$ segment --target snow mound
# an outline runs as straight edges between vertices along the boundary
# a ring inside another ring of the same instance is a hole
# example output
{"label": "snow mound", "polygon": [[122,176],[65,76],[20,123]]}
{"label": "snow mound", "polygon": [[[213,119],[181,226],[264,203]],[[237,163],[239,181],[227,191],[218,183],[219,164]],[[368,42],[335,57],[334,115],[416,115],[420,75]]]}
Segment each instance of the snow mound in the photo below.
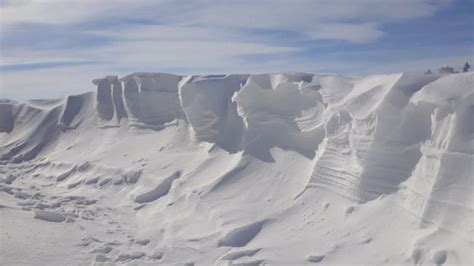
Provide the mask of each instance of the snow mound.
{"label": "snow mound", "polygon": [[[350,77],[301,73],[189,76],[160,73],[134,73],[122,78],[110,76],[93,80],[98,91],[52,100],[37,100],[23,103],[7,100],[0,100],[0,217],[5,217],[5,232],[14,232],[12,245],[0,245],[0,256],[5,264],[31,264],[34,256],[58,247],[58,241],[63,240],[65,261],[77,264],[104,263],[169,264],[304,264],[309,262],[327,264],[472,264],[474,201],[472,188],[474,167],[474,74],[433,75],[397,74]],[[15,229],[17,224],[37,227],[34,238],[39,244],[53,232],[72,232],[66,236],[57,233],[38,250],[33,243],[25,244],[31,236]],[[33,255],[26,257],[16,256],[20,246],[26,246]],[[0,234],[0,241],[11,241],[8,234]],[[48,262],[34,260],[40,265]]]}

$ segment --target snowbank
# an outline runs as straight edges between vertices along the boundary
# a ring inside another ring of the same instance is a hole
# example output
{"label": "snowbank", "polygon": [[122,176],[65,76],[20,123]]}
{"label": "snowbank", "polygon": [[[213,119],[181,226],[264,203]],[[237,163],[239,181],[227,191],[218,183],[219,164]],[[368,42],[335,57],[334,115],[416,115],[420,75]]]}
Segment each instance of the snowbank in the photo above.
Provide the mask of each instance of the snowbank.
{"label": "snowbank", "polygon": [[[39,100],[26,103],[0,101],[0,176],[0,199],[21,206],[6,213],[30,209],[48,228],[53,224],[66,228],[67,223],[78,223],[87,233],[100,231],[103,224],[118,226],[106,234],[83,239],[85,253],[98,262],[201,263],[315,263],[472,263],[472,250],[474,147],[474,74],[468,73],[445,76],[400,74],[348,77],[302,73],[238,75],[183,76],[161,73],[136,73],[123,77],[109,76],[93,81],[98,91],[54,100]],[[401,243],[396,247],[389,243],[394,241]]]}

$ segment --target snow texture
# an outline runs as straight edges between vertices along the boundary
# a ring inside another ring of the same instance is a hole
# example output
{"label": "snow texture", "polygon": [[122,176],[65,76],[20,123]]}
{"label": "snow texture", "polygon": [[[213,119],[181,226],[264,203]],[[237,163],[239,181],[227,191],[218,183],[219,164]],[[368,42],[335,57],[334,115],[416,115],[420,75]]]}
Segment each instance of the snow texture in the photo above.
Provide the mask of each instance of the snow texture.
{"label": "snow texture", "polygon": [[474,233],[474,74],[431,75],[397,74],[350,77],[301,73],[286,73],[247,75],[182,76],[162,73],[134,73],[122,78],[110,76],[94,80],[98,91],[52,100],[37,100],[24,103],[6,100],[0,102],[0,265],[163,264],[218,264],[241,265],[278,264],[291,265],[311,263],[330,264],[473,264]]}

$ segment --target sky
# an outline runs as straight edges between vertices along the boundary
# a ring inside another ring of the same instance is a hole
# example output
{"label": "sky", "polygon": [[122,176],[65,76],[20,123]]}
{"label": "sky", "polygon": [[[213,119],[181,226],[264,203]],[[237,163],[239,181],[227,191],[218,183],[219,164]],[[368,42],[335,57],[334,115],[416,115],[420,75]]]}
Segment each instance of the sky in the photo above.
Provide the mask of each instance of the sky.
{"label": "sky", "polygon": [[474,63],[474,1],[468,0],[127,0],[0,0],[0,98],[25,99],[59,97],[96,89],[90,80],[108,75],[122,76],[134,72],[163,72],[184,74],[259,73],[294,71],[358,75],[433,70],[448,64],[458,69],[467,61]]}

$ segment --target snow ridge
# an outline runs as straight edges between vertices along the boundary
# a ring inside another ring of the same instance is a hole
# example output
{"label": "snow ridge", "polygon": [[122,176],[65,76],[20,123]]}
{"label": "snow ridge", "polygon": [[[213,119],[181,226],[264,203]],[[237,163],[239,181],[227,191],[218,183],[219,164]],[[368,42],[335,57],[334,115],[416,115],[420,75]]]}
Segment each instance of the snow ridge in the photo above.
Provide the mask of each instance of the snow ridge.
{"label": "snow ridge", "polygon": [[[94,220],[113,225],[122,214],[136,218],[116,227],[119,232],[135,232],[137,239],[121,246],[89,239],[87,245],[97,262],[115,262],[188,263],[177,258],[189,258],[198,263],[222,262],[241,263],[281,262],[287,257],[289,264],[312,262],[335,263],[352,261],[350,249],[360,248],[359,263],[368,263],[375,256],[365,248],[378,240],[377,236],[390,238],[397,233],[403,235],[408,227],[414,235],[396,236],[410,248],[401,250],[376,243],[396,263],[468,263],[471,257],[474,209],[472,187],[474,167],[474,74],[467,73],[444,76],[431,75],[399,74],[348,77],[302,73],[184,76],[162,73],[134,73],[122,78],[110,76],[94,80],[97,91],[54,100],[38,100],[25,103],[0,101],[0,190],[18,200],[18,205],[31,210],[37,220],[62,224]],[[20,188],[27,181],[57,196],[49,198],[38,195],[29,187]],[[307,244],[299,241],[306,238],[325,239],[314,254]],[[392,232],[384,227],[399,218]],[[365,222],[380,214],[372,226]],[[352,227],[350,233],[339,230],[347,226]]]}

